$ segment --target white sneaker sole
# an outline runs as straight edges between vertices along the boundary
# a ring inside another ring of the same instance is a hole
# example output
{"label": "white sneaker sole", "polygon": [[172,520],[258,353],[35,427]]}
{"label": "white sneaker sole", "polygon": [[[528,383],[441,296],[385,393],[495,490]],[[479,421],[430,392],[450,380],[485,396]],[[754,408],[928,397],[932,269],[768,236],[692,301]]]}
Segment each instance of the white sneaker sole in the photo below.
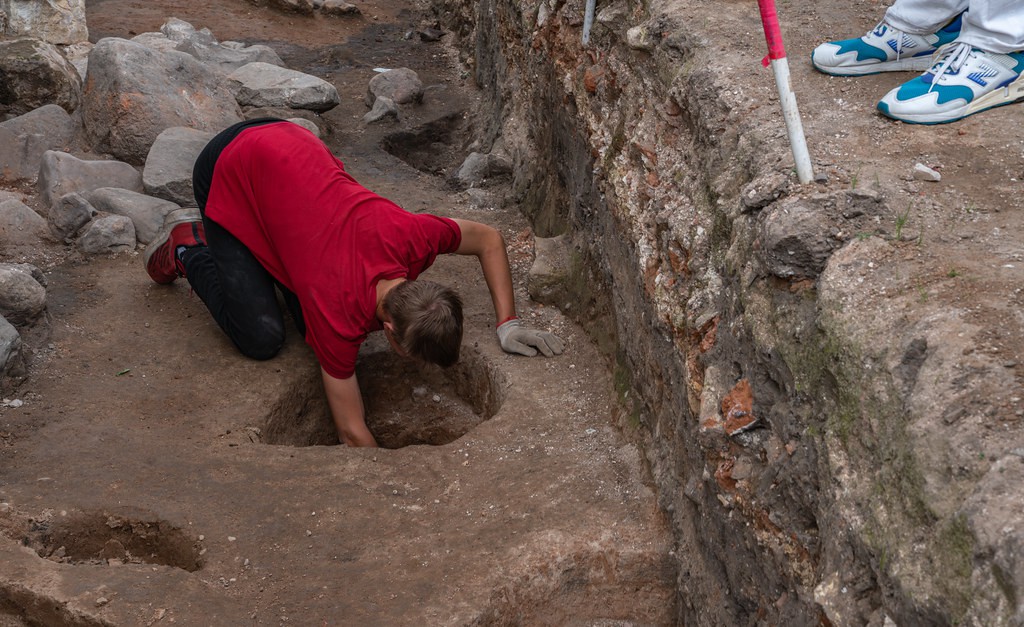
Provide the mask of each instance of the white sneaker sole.
{"label": "white sneaker sole", "polygon": [[920,124],[937,124],[953,122],[989,109],[1014,103],[1024,99],[1024,73],[1009,85],[992,91],[959,108],[938,113],[904,114],[892,113],[892,106],[889,107],[889,117],[906,122]]}
{"label": "white sneaker sole", "polygon": [[829,66],[820,64],[812,55],[812,63],[816,69],[824,73],[835,76],[861,76],[887,72],[911,71],[916,72],[924,72],[932,67],[932,55],[927,56],[904,58],[897,60],[852,66]]}

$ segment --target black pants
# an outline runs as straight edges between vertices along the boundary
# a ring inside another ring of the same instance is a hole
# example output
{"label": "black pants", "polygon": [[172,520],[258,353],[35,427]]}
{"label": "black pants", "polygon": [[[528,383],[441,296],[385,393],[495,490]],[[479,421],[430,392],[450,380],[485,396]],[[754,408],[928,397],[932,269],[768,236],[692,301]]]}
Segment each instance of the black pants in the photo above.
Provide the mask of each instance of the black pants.
{"label": "black pants", "polygon": [[276,355],[284,343],[285,333],[283,314],[276,292],[280,290],[300,332],[305,336],[305,324],[297,297],[273,278],[244,244],[224,228],[206,216],[205,209],[216,162],[224,148],[243,130],[250,127],[279,121],[270,117],[238,123],[221,132],[210,141],[197,159],[193,173],[193,190],[202,216],[208,245],[188,249],[182,256],[187,278],[194,291],[206,305],[216,322],[243,354],[254,359],[268,359]]}

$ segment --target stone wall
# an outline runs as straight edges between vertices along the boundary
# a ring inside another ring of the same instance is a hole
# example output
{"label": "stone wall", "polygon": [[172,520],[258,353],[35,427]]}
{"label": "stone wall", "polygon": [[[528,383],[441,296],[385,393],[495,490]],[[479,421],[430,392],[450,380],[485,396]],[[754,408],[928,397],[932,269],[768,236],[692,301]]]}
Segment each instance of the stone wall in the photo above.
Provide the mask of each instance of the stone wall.
{"label": "stone wall", "polygon": [[[457,36],[463,62],[473,71],[484,102],[476,117],[476,135],[492,142],[500,137],[515,161],[514,198],[541,237],[564,234],[571,247],[573,277],[552,300],[584,324],[609,358],[624,411],[620,425],[643,443],[663,508],[671,515],[678,542],[680,624],[767,624],[1007,624],[1018,610],[1021,584],[1011,543],[980,545],[981,521],[966,513],[963,500],[943,506],[929,486],[945,473],[934,447],[956,447],[916,436],[930,421],[912,390],[934,336],[924,339],[907,321],[845,306],[855,290],[850,268],[889,246],[883,239],[858,240],[847,235],[888,210],[882,194],[796,184],[772,85],[743,82],[735,49],[703,41],[699,24],[719,3],[600,3],[590,46],[581,43],[584,2],[572,0],[433,0],[437,14]],[[979,474],[956,486],[962,498],[973,493]],[[929,368],[940,370],[951,363],[928,351]]]}

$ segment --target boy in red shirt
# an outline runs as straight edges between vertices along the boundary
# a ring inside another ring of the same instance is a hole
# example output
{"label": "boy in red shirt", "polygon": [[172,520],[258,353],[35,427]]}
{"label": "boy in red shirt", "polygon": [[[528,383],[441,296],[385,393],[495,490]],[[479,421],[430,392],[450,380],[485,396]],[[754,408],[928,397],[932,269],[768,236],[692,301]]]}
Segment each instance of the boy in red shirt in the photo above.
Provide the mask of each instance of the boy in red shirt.
{"label": "boy in red shirt", "polygon": [[215,137],[198,157],[193,176],[194,192],[200,212],[186,209],[174,213],[143,255],[148,273],[157,283],[168,283],[185,276],[218,323],[244,355],[267,360],[278,353],[286,335],[275,289],[280,289],[296,323],[319,360],[329,405],[342,442],[354,446],[377,446],[364,420],[364,409],[354,370],[359,346],[369,332],[382,329],[396,352],[446,367],[457,362],[462,334],[462,303],[450,288],[416,278],[441,254],[452,253],[478,256],[497,316],[499,341],[507,353],[560,355],[564,344],[552,334],[523,327],[516,317],[511,277],[504,241],[496,230],[480,223],[412,213],[362,187],[345,171],[343,165],[312,133],[292,123],[274,119],[258,119],[235,124]]}

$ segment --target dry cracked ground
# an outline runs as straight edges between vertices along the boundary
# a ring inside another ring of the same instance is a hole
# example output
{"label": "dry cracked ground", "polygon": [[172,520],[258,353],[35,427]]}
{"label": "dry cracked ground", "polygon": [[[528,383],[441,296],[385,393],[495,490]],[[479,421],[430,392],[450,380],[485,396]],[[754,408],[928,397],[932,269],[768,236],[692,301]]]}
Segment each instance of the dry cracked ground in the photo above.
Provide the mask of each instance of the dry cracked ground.
{"label": "dry cracked ground", "polygon": [[[325,115],[328,144],[362,183],[407,207],[482,220],[500,226],[510,242],[521,315],[569,340],[566,355],[549,360],[504,356],[495,343],[487,295],[471,262],[445,258],[430,271],[434,278],[457,285],[468,302],[467,359],[453,374],[415,370],[369,345],[361,366],[373,427],[392,436],[393,450],[352,450],[329,446],[313,357],[294,333],[280,358],[260,364],[237,357],[185,285],[155,286],[144,275],[139,255],[87,260],[56,247],[41,256],[49,284],[50,336],[36,339],[30,379],[16,392],[23,405],[0,410],[0,511],[3,590],[0,625],[42,624],[618,624],[670,624],[676,621],[676,567],[681,560],[644,475],[643,454],[616,429],[616,396],[603,359],[582,330],[557,311],[530,303],[523,287],[532,256],[528,226],[497,192],[471,195],[451,191],[443,175],[460,162],[473,138],[459,122],[473,106],[474,86],[446,43],[405,37],[427,25],[419,7],[383,0],[360,4],[363,17],[332,21],[285,15],[242,2],[96,0],[88,3],[90,39],[154,31],[171,16],[211,29],[219,39],[271,44],[290,66],[331,80],[343,95],[341,106]],[[811,153],[829,188],[884,192],[892,211],[865,229],[895,236],[872,263],[848,269],[844,291],[867,310],[909,306],[939,320],[954,308],[971,326],[968,338],[946,338],[963,356],[964,384],[976,387],[981,416],[965,411],[978,435],[977,446],[949,464],[976,473],[987,452],[1020,438],[1023,256],[1020,182],[1024,175],[1024,106],[1007,107],[946,127],[911,127],[882,120],[871,109],[880,96],[904,77],[829,78],[813,72],[805,61],[815,43],[859,34],[875,24],[885,5],[788,0],[779,7]],[[697,16],[691,26],[744,80],[728,87],[732,101],[777,108],[769,75],[756,64],[765,50],[754,3],[673,2]],[[443,119],[427,133],[403,138],[419,147],[417,159],[400,160],[380,147],[390,129],[362,126],[365,87],[376,66],[416,68],[428,87],[424,105],[403,122],[409,128]],[[1001,360],[1015,385],[996,389],[969,378],[974,357]],[[394,417],[451,427],[420,430],[420,441],[409,440]],[[943,173],[937,184],[912,178],[917,162]]]}

